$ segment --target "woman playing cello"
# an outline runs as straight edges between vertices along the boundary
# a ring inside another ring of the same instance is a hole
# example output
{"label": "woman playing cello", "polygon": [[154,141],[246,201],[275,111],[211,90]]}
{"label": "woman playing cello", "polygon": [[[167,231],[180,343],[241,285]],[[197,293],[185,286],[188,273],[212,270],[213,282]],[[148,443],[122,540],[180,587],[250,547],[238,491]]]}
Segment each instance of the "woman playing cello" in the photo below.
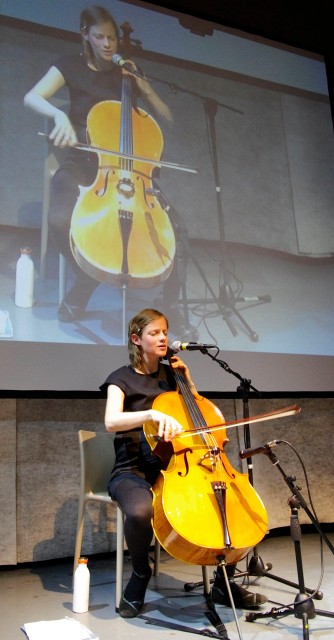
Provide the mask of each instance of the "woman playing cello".
{"label": "woman playing cello", "polygon": [[[116,461],[108,487],[111,497],[117,500],[125,515],[125,536],[133,567],[133,572],[126,588],[119,606],[119,612],[122,617],[134,617],[138,615],[143,605],[147,586],[151,576],[151,570],[149,562],[149,549],[153,534],[151,521],[152,517],[152,488],[158,477],[162,467],[162,462],[159,456],[152,454],[142,428],[145,421],[154,421],[157,425],[157,434],[165,441],[170,441],[182,431],[183,427],[176,418],[151,407],[154,401],[161,393],[176,390],[176,384],[172,369],[182,370],[192,395],[198,394],[187,367],[175,354],[170,358],[170,366],[161,362],[168,352],[168,321],[165,315],[155,309],[143,309],[128,324],[128,344],[130,364],[122,367],[110,374],[99,389],[107,392],[105,423],[107,431],[116,433],[115,439]],[[226,566],[235,606],[249,608],[267,602],[267,597],[246,590],[233,581],[235,565]],[[215,602],[226,605],[230,604],[222,570],[218,567],[213,588],[213,598]]]}
{"label": "woman playing cello", "polygon": [[[71,322],[80,319],[92,294],[99,282],[83,272],[73,257],[69,241],[69,232],[72,213],[79,195],[79,186],[88,186],[93,183],[98,169],[98,155],[73,148],[78,143],[86,143],[87,117],[92,108],[98,103],[108,100],[121,101],[122,78],[129,74],[132,80],[134,101],[140,96],[159,119],[168,126],[172,124],[172,116],[169,108],[159,97],[150,83],[143,78],[132,74],[113,63],[112,56],[119,50],[119,32],[115,21],[107,10],[99,6],[93,6],[82,11],[80,22],[80,31],[82,42],[82,53],[59,57],[34,87],[25,95],[24,104],[35,111],[52,120],[55,124],[49,136],[55,147],[69,147],[67,157],[53,178],[51,186],[49,216],[49,233],[54,245],[72,267],[76,278],[74,284],[65,297],[58,310],[58,319],[63,322]],[[50,99],[64,86],[68,87],[70,102],[69,115],[51,103]],[[164,285],[175,288],[175,275]],[[132,68],[136,71],[136,65],[131,61]]]}

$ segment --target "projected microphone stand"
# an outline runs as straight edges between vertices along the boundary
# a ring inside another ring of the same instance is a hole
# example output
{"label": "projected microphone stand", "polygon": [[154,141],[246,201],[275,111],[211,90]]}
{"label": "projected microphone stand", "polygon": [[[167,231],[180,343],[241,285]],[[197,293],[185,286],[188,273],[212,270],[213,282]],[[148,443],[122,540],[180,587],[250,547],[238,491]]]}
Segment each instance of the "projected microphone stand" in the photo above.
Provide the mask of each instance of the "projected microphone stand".
{"label": "projected microphone stand", "polygon": [[[250,301],[258,303],[270,302],[272,298],[268,295],[248,298],[235,297],[227,278],[228,271],[226,265],[226,249],[221,192],[221,187],[219,177],[216,128],[215,123],[215,117],[217,112],[218,102],[213,99],[205,98],[203,102],[206,116],[208,123],[209,139],[215,183],[216,200],[219,226],[220,259],[223,281],[217,298],[211,287],[208,287],[213,299],[218,306],[223,318],[235,338],[239,334],[232,319],[233,314],[244,327],[248,333],[251,340],[254,342],[258,342],[258,335],[250,326],[241,314],[236,307],[236,303]],[[188,299],[188,303],[208,303],[209,301],[205,299]],[[195,265],[199,271],[198,266],[195,261]]]}
{"label": "projected microphone stand", "polygon": [[[303,620],[303,636],[304,640],[308,640],[309,634],[308,620],[314,618],[316,614],[334,618],[334,613],[329,611],[315,610],[312,598],[307,595],[307,591],[305,587],[300,543],[301,535],[300,525],[298,515],[298,510],[301,506],[307,514],[323,540],[334,555],[334,547],[328,538],[323,532],[319,524],[304,499],[299,488],[295,484],[296,477],[286,475],[281,466],[277,457],[268,444],[263,452],[268,456],[272,463],[280,472],[291,491],[292,495],[289,500],[289,505],[291,510],[290,525],[290,531],[292,539],[294,543],[296,563],[297,568],[299,592],[295,599],[294,606],[287,606],[279,608],[273,608],[269,613],[251,613],[246,616],[247,621],[252,622],[259,618],[270,617],[277,618],[292,615]],[[284,443],[289,444],[284,441],[277,441],[277,444]],[[317,593],[313,591],[312,596],[317,597]]]}
{"label": "projected microphone stand", "polygon": [[[246,330],[252,342],[257,342],[259,338],[257,334],[247,322],[236,307],[238,303],[250,303],[261,304],[271,302],[271,296],[267,294],[262,296],[235,297],[228,278],[228,271],[226,263],[226,255],[227,251],[225,239],[223,213],[221,194],[222,190],[219,177],[216,128],[215,121],[218,105],[242,115],[242,112],[201,94],[188,90],[176,85],[151,76],[146,77],[169,86],[175,94],[178,91],[194,96],[202,100],[206,117],[208,123],[209,141],[214,177],[219,230],[220,260],[222,283],[217,296],[210,285],[199,262],[195,259],[181,235],[181,240],[186,251],[204,282],[212,298],[188,298],[184,282],[181,289],[183,305],[190,304],[207,304],[213,301],[217,306],[223,319],[234,337],[239,334],[232,318],[234,316]],[[188,323],[188,317],[186,313],[186,320]]]}
{"label": "projected microphone stand", "polygon": [[[220,254],[223,282],[220,291],[221,302],[226,311],[222,316],[234,337],[238,334],[237,330],[231,318],[234,315],[246,329],[252,341],[257,342],[259,337],[246,321],[236,307],[236,300],[227,278],[226,257],[226,250],[224,226],[222,202],[221,197],[221,186],[219,176],[218,164],[217,141],[215,118],[217,112],[218,102],[215,100],[207,98],[204,102],[204,109],[208,123],[209,139],[215,183],[216,200],[219,226]],[[259,303],[261,298],[255,298]],[[241,298],[240,301],[245,301]]]}

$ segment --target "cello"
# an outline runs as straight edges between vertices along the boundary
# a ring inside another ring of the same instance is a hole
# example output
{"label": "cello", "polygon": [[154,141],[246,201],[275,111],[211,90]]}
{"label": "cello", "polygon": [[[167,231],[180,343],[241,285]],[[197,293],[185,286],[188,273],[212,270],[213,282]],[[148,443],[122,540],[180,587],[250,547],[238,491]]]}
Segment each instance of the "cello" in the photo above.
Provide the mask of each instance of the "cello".
{"label": "cello", "polygon": [[[250,550],[260,542],[267,532],[268,516],[262,501],[249,481],[248,474],[238,472],[230,463],[223,449],[228,440],[224,418],[218,407],[204,397],[192,394],[183,373],[176,369],[174,373],[179,390],[161,394],[153,401],[153,408],[173,416],[183,425],[185,431],[170,442],[157,442],[156,423],[149,421],[144,424],[144,433],[153,453],[162,458],[163,468],[153,488],[153,528],[155,536],[164,549],[174,557],[185,562],[201,565],[217,565],[223,557],[227,564],[234,564],[246,556]],[[210,431],[209,424],[216,426]]]}
{"label": "cello", "polygon": [[[99,149],[99,168],[95,181],[91,186],[82,188],[72,214],[70,233],[70,246],[77,263],[90,276],[102,282],[145,288],[155,286],[167,279],[172,269],[175,255],[175,234],[167,212],[161,205],[152,184],[153,171],[162,154],[164,141],[161,130],[154,118],[141,108],[134,108],[132,102],[132,77],[123,75],[121,103],[113,100],[102,101],[91,108],[87,120],[87,131],[91,147]],[[117,153],[110,157],[108,150]]]}

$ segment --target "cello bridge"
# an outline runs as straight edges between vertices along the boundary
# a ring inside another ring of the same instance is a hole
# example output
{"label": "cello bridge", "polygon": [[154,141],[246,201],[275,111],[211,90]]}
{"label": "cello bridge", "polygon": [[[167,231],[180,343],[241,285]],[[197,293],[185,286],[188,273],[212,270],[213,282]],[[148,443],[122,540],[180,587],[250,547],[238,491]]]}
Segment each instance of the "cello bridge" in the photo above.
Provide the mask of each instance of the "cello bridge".
{"label": "cello bridge", "polygon": [[131,180],[130,178],[123,178],[118,182],[117,186],[117,190],[120,194],[126,198],[131,198],[134,196],[135,192],[135,188],[134,184]]}
{"label": "cello bridge", "polygon": [[200,457],[197,463],[198,465],[202,466],[207,469],[207,465],[203,464],[202,464],[204,460],[208,461],[210,463],[211,469],[209,467],[209,471],[213,472],[216,470],[217,464],[217,460],[219,456],[221,449],[220,451],[219,447],[215,447]]}

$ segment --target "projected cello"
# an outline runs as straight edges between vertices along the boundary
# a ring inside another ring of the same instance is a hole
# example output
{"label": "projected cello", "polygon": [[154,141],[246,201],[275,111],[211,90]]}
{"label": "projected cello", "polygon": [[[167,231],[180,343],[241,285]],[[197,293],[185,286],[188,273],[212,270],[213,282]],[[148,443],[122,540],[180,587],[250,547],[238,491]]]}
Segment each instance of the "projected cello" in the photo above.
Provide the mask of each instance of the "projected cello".
{"label": "projected cello", "polygon": [[[157,285],[167,278],[172,268],[175,252],[175,236],[168,214],[162,207],[152,187],[152,177],[155,166],[161,158],[164,143],[161,130],[154,118],[141,108],[134,108],[132,98],[132,77],[127,75],[123,77],[121,101],[104,101],[95,105],[88,114],[87,129],[90,142],[93,147],[102,149],[99,153],[99,168],[95,181],[90,187],[82,189],[73,212],[70,231],[70,241],[73,255],[82,269],[97,280],[133,287],[149,287]],[[108,154],[108,150],[113,152],[112,156]]]}

